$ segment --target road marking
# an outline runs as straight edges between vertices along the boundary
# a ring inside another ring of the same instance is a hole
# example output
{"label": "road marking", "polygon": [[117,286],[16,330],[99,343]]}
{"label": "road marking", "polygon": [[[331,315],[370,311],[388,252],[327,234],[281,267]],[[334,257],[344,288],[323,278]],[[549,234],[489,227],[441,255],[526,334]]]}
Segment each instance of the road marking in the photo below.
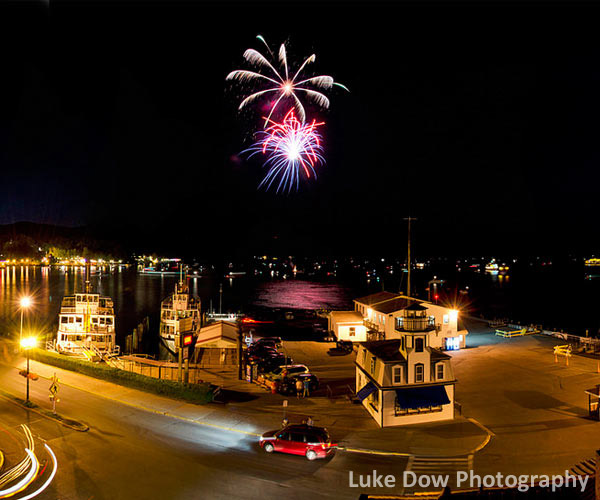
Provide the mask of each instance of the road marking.
{"label": "road marking", "polygon": [[341,446],[338,446],[337,449],[339,450],[346,451],[352,453],[358,453],[375,455],[394,456],[410,457],[413,456],[409,453],[397,452],[391,452],[363,449],[350,448]]}

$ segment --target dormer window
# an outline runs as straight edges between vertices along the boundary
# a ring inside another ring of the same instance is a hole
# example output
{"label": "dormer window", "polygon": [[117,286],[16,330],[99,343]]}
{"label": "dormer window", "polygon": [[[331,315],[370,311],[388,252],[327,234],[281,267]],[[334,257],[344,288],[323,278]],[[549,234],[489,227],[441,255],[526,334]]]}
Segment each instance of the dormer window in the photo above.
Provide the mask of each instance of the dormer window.
{"label": "dormer window", "polygon": [[421,363],[417,363],[419,364],[415,364],[414,370],[415,368],[415,383],[423,382],[424,380],[424,365]]}
{"label": "dormer window", "polygon": [[415,352],[423,352],[424,350],[424,339],[421,337],[416,337],[415,340]]}
{"label": "dormer window", "polygon": [[401,384],[402,382],[402,366],[394,366],[393,369],[393,383],[396,384]]}
{"label": "dormer window", "polygon": [[437,380],[441,380],[444,379],[444,365],[443,363],[439,363],[436,367],[436,378]]}

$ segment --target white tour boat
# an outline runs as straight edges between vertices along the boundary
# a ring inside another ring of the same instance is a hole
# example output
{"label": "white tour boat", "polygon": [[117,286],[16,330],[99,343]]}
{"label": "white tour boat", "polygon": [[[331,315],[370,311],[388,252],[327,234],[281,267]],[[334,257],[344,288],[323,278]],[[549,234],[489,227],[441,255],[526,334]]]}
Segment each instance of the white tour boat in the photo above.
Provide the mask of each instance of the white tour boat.
{"label": "white tour boat", "polygon": [[114,305],[111,297],[103,297],[95,293],[90,293],[89,282],[86,282],[86,292],[63,297],[59,317],[59,322],[57,336],[54,347],[60,353],[75,355],[91,359],[103,358],[120,354],[120,350],[116,342]]}
{"label": "white tour boat", "polygon": [[199,298],[195,297],[190,294],[188,285],[181,279],[175,286],[174,293],[164,299],[161,303],[161,308],[160,327],[159,334],[164,344],[171,353],[177,354],[175,346],[175,336],[187,333],[192,333],[195,337],[198,334],[201,323],[201,303]]}

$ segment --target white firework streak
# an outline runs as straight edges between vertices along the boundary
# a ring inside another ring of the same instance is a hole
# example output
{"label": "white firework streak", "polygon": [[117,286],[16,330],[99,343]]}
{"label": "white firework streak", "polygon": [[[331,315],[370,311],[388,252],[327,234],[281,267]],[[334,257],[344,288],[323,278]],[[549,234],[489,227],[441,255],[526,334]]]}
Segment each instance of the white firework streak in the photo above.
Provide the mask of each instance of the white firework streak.
{"label": "white firework streak", "polygon": [[[273,86],[251,94],[245,97],[241,102],[238,109],[242,109],[248,104],[271,92],[276,92],[280,95],[271,108],[269,113],[265,120],[265,129],[269,123],[274,112],[284,97],[292,98],[300,121],[304,123],[306,119],[306,113],[303,104],[297,96],[295,91],[301,91],[319,106],[325,109],[329,108],[329,100],[322,92],[314,88],[327,90],[336,85],[349,92],[347,87],[334,81],[333,77],[325,75],[316,76],[298,81],[299,76],[307,65],[316,61],[316,54],[311,54],[301,65],[292,78],[289,77],[289,66],[285,44],[281,44],[278,55],[278,60],[284,71],[283,76],[268,59],[255,49],[249,49],[244,52],[244,58],[251,64],[260,69],[265,69],[270,72],[269,76],[254,71],[240,70],[233,71],[227,75],[226,80],[237,80],[242,83],[256,80],[263,81]],[[266,47],[272,59],[275,59],[273,53],[263,37],[260,35],[256,36]],[[306,85],[314,87],[312,90],[299,85]]]}
{"label": "white firework streak", "polygon": [[249,158],[260,153],[268,156],[263,166],[269,168],[259,187],[269,190],[278,178],[276,193],[288,191],[288,195],[294,186],[298,189],[301,175],[308,179],[313,175],[316,179],[317,175],[315,167],[325,163],[322,153],[323,149],[320,135],[316,129],[324,123],[318,123],[314,120],[309,124],[301,123],[294,114],[293,108],[286,115],[282,123],[275,122],[268,120],[272,125],[267,129],[258,133],[261,137],[258,141],[242,153],[250,153]]}

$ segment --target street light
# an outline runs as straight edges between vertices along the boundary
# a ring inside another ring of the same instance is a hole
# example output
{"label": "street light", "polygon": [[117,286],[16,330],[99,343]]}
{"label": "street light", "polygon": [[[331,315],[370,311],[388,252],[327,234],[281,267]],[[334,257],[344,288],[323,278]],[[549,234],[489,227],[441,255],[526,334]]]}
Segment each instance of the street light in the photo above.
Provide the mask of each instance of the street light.
{"label": "street light", "polygon": [[20,343],[22,343],[23,339],[22,335],[23,331],[23,318],[24,310],[30,307],[31,305],[31,298],[27,296],[23,296],[20,300],[21,313],[20,330]]}
{"label": "street light", "polygon": [[27,356],[27,368],[26,373],[27,383],[26,388],[27,386],[26,393],[26,404],[30,403],[29,402],[29,380],[30,368],[29,370],[30,365],[29,360],[30,358],[29,353],[30,349],[36,346],[37,342],[37,337],[27,337],[21,339],[20,344],[23,349],[25,349]]}

